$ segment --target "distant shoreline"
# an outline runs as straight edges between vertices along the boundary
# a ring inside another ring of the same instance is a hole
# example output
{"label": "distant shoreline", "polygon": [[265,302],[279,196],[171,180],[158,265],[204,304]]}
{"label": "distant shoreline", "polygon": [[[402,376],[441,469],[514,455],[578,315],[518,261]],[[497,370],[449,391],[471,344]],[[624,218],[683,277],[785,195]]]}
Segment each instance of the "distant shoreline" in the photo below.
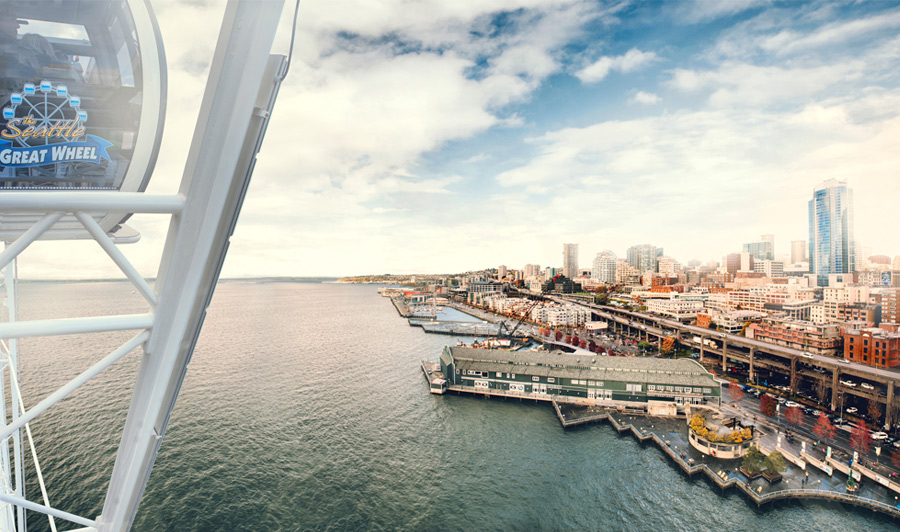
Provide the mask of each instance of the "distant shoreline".
{"label": "distant shoreline", "polygon": [[[336,282],[341,278],[335,277],[242,277],[240,278],[222,278],[218,280],[219,283],[230,282],[269,282],[273,283],[277,282],[292,283],[317,283]],[[24,284],[80,284],[87,283],[130,282],[126,279],[110,279],[51,279],[47,280],[29,279],[19,279],[17,283]],[[149,282],[155,282],[156,278],[144,278]]]}

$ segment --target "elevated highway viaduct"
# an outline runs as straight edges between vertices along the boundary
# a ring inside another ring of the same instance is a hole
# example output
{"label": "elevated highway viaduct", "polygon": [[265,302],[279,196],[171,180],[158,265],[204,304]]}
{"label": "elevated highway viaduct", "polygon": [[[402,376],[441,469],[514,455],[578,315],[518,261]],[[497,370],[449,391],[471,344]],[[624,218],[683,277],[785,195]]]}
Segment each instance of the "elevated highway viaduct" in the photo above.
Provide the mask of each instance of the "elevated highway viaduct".
{"label": "elevated highway viaduct", "polygon": [[[743,336],[712,330],[649,314],[593,304],[558,296],[550,296],[552,300],[574,304],[590,309],[595,317],[607,322],[612,330],[619,333],[636,334],[649,341],[661,342],[664,337],[674,335],[698,349],[701,362],[711,357],[720,362],[723,374],[728,370],[729,360],[749,364],[749,380],[753,381],[760,368],[788,377],[793,395],[797,393],[800,379],[805,379],[819,387],[830,389],[830,405],[832,411],[840,407],[840,394],[846,394],[877,402],[884,407],[886,425],[893,425],[900,398],[895,393],[895,388],[900,382],[900,372],[845,361],[841,358],[813,353],[787,346],[747,338]],[[849,386],[843,383],[848,381],[847,377],[855,377],[856,386]],[[701,339],[699,345],[693,342],[694,336]],[[871,389],[863,388],[862,383],[867,384]]]}

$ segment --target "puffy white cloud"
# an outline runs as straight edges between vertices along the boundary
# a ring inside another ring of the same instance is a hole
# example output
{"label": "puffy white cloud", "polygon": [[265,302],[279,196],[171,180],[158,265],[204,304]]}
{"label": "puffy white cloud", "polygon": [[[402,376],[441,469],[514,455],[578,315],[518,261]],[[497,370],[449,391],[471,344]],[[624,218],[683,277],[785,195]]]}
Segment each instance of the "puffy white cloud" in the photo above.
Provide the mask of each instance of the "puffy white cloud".
{"label": "puffy white cloud", "polygon": [[646,104],[650,105],[655,104],[661,101],[661,98],[656,94],[648,92],[643,91],[639,91],[629,100],[635,103]]}
{"label": "puffy white cloud", "polygon": [[637,49],[632,49],[620,56],[604,56],[576,73],[577,77],[586,83],[595,83],[604,79],[610,72],[614,70],[627,73],[638,69],[657,60],[658,58],[655,52],[643,52]]}

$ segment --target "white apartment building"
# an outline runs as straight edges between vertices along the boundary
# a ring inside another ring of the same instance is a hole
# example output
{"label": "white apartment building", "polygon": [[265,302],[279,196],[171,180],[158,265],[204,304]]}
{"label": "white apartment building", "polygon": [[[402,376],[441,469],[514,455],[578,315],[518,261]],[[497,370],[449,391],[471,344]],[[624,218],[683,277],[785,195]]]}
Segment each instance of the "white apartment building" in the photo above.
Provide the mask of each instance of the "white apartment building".
{"label": "white apartment building", "polygon": [[590,311],[582,308],[571,305],[542,304],[531,310],[531,320],[551,326],[558,326],[579,327],[590,321],[591,317]]}
{"label": "white apartment building", "polygon": [[670,299],[651,299],[647,301],[647,308],[649,312],[664,316],[668,316],[681,321],[695,319],[698,312],[704,309],[704,305],[702,301],[696,300]]}
{"label": "white apartment building", "polygon": [[615,281],[616,284],[622,284],[635,283],[639,277],[640,273],[639,271],[625,260],[620,260],[616,262]]}
{"label": "white apartment building", "polygon": [[608,284],[612,284],[616,282],[616,272],[619,261],[614,252],[610,250],[606,250],[597,254],[593,262],[591,273],[591,279],[594,281]]}

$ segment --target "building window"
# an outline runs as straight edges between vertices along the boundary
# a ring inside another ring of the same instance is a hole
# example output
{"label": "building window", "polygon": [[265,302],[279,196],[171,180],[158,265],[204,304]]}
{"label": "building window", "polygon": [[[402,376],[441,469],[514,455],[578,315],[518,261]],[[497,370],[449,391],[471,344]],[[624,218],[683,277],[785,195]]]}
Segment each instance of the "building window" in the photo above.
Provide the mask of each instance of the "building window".
{"label": "building window", "polygon": [[502,378],[502,372],[496,372],[496,377],[500,378],[501,376]]}
{"label": "building window", "polygon": [[539,382],[540,378],[537,376],[533,376],[532,379],[533,382]]}
{"label": "building window", "polygon": [[640,384],[634,384],[626,383],[626,391],[633,392],[641,392],[642,390],[642,385]]}
{"label": "building window", "polygon": [[548,384],[549,383],[555,383],[555,378],[549,377],[547,379]]}

